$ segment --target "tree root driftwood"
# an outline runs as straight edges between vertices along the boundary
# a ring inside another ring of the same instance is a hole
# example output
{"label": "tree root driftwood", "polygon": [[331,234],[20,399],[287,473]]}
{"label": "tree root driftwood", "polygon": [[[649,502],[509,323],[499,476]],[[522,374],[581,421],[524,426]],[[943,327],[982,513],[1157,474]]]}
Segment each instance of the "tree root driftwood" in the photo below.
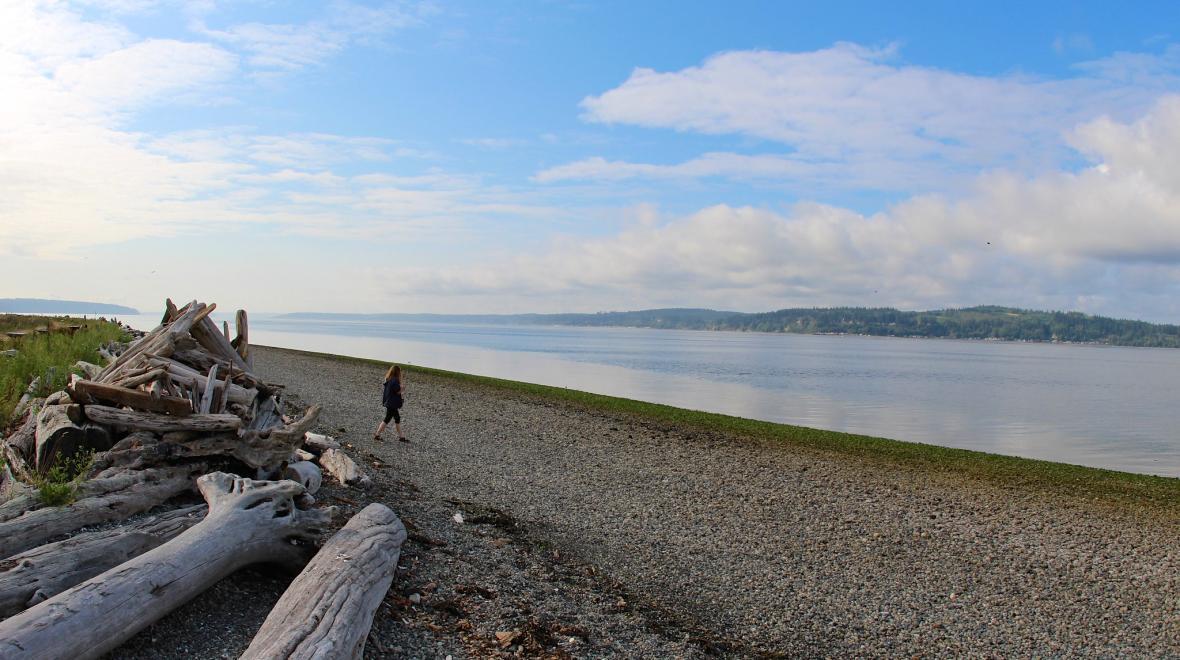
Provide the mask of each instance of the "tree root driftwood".
{"label": "tree root driftwood", "polygon": [[335,509],[300,510],[295,499],[304,493],[303,487],[292,481],[259,482],[222,473],[211,473],[196,480],[210,510],[204,519],[169,542],[121,564],[0,623],[0,657],[13,659],[52,658],[98,658],[241,567],[256,563],[275,563],[298,569],[307,560],[307,547],[293,542],[316,539]]}
{"label": "tree root driftwood", "polygon": [[334,658],[361,658],[374,615],[392,582],[396,569],[401,547],[407,536],[406,529],[397,516],[383,504],[368,505],[330,539],[292,583],[272,610],[241,660]]}

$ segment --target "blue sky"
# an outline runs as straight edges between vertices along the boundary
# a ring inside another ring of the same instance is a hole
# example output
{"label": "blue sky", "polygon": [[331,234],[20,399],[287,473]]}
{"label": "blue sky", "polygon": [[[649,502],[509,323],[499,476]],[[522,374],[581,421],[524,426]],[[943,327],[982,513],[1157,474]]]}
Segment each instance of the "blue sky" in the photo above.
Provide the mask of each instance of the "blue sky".
{"label": "blue sky", "polygon": [[888,305],[911,309],[988,303],[1069,310],[1180,322],[1180,46],[1167,29],[1180,23],[1175,3],[907,3],[902,9],[885,3],[479,2],[380,3],[156,2],[149,0],[17,1],[0,10],[0,154],[0,296],[86,298],[154,309],[164,297],[204,299],[257,311],[588,311],[677,305],[762,310],[791,306]]}

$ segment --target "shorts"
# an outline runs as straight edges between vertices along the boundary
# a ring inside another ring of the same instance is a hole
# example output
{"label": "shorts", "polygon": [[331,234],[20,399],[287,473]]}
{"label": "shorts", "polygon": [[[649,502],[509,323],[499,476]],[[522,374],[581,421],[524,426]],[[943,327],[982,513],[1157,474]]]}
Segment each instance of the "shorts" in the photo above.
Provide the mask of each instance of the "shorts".
{"label": "shorts", "polygon": [[401,421],[399,409],[395,408],[388,408],[387,406],[384,421],[387,425],[392,418],[396,423],[400,424]]}

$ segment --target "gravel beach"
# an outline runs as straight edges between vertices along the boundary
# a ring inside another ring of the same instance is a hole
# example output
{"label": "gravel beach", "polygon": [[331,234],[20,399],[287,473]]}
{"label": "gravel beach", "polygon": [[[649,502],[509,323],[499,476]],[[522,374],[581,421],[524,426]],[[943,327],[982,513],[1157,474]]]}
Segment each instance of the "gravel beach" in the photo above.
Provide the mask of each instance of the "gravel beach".
{"label": "gravel beach", "polygon": [[[366,657],[484,657],[498,654],[555,657],[696,657],[706,655],[812,657],[1064,656],[1180,657],[1180,520],[1168,510],[1115,505],[982,483],[817,451],[692,430],[442,377],[412,373],[406,377],[405,429],[412,442],[399,444],[391,427],[381,443],[370,437],[380,417],[381,366],[258,347],[257,368],[270,381],[284,383],[294,399],[325,406],[318,429],[346,442],[377,483],[368,493],[333,487],[319,498],[353,511],[369,501],[384,501],[402,516],[411,532],[394,586],[377,616]],[[255,615],[229,620],[217,607],[245,582],[276,599],[287,579],[254,572],[230,580],[140,635],[113,657],[168,657],[160,642],[183,636],[193,618],[218,631],[216,644],[186,648],[188,657],[230,655],[245,646],[268,608],[265,597],[254,600]]]}

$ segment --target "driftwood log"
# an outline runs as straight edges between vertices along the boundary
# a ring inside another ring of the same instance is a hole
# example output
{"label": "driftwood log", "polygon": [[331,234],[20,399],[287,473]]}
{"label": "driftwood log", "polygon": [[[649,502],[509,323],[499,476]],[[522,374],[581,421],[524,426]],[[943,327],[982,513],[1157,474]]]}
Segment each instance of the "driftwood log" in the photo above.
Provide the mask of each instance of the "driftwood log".
{"label": "driftwood log", "polygon": [[320,468],[312,462],[306,461],[299,461],[288,464],[284,471],[283,478],[295,481],[303,485],[307,492],[314,495],[320,488],[322,481],[322,474]]}
{"label": "driftwood log", "polygon": [[283,594],[242,656],[242,660],[330,658],[334,659],[361,658],[374,615],[390,586],[396,570],[401,547],[407,537],[406,529],[397,516],[384,505],[375,503],[368,506],[356,515],[323,547]]}
{"label": "driftwood log", "polygon": [[106,531],[82,533],[65,540],[40,546],[0,561],[0,618],[8,617],[67,590],[76,585],[170,540],[201,520],[207,509],[201,505],[176,510],[143,519],[134,523]]}
{"label": "driftwood log", "polygon": [[321,455],[319,461],[322,467],[330,473],[338,481],[343,484],[363,489],[369,488],[372,483],[371,479],[357,466],[355,462],[342,451],[337,449],[327,449]]}
{"label": "driftwood log", "polygon": [[[91,404],[101,402],[130,407],[141,411],[165,413],[175,416],[184,416],[193,412],[190,402],[186,399],[175,397],[154,396],[150,393],[137,390],[131,388],[147,382],[166,373],[163,369],[149,372],[142,377],[134,378],[117,386],[84,380],[77,381],[67,388],[68,395],[77,404]],[[147,376],[153,376],[147,380],[140,380]]]}
{"label": "driftwood log", "polygon": [[143,430],[161,433],[176,431],[195,431],[213,433],[237,430],[241,425],[242,419],[232,414],[194,414],[183,417],[177,417],[155,413],[134,411],[99,405],[87,405],[84,410],[85,417],[97,423],[135,430]]}
{"label": "driftwood log", "polygon": [[[70,505],[58,507],[30,508],[40,505],[36,495],[26,496],[0,506],[0,559],[43,544],[57,536],[71,532],[85,526],[121,519],[150,509],[191,488],[194,475],[202,473],[208,468],[204,465],[194,464],[184,466],[120,473],[111,477],[93,479],[82,483],[79,487],[78,499]],[[24,511],[18,515],[11,515],[23,507]],[[1,648],[0,657],[5,657]]]}
{"label": "driftwood log", "polygon": [[254,563],[275,563],[294,568],[302,567],[307,558],[305,549],[292,541],[314,539],[332,516],[333,509],[298,510],[294,499],[303,494],[303,487],[293,481],[257,482],[222,473],[210,473],[198,479],[198,488],[209,504],[209,513],[202,521],[169,542],[128,561],[0,623],[0,656],[11,660],[41,658],[98,658],[238,569]]}
{"label": "driftwood log", "polygon": [[303,446],[317,455],[328,449],[334,449],[339,450],[342,448],[339,442],[331,437],[317,433],[307,432],[304,437]]}
{"label": "driftwood log", "polygon": [[81,408],[76,405],[46,405],[37,416],[34,457],[37,470],[41,473],[45,473],[52,467],[84,450],[104,451],[111,446],[109,432],[104,428],[85,423]]}

